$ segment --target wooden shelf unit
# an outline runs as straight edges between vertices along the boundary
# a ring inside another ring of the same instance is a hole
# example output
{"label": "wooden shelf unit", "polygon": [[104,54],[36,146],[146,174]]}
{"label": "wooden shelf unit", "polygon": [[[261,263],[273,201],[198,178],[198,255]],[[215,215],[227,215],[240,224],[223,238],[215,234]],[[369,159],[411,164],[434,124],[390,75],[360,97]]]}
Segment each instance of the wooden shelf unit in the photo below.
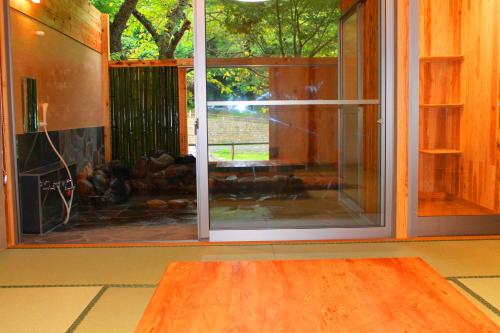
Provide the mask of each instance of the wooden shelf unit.
{"label": "wooden shelf unit", "polygon": [[424,56],[420,57],[420,61],[425,63],[426,62],[461,62],[465,59],[463,55],[441,55],[439,56]]}
{"label": "wooden shelf unit", "polygon": [[489,215],[500,214],[500,200],[498,195],[500,186],[500,171],[498,167],[500,156],[497,149],[500,136],[500,129],[497,116],[492,114],[492,110],[498,110],[500,93],[500,63],[499,50],[500,36],[493,33],[498,30],[500,19],[500,1],[478,1],[471,5],[461,1],[447,1],[419,0],[420,23],[419,36],[420,62],[419,131],[419,215],[424,216],[457,215]]}
{"label": "wooden shelf unit", "polygon": [[463,109],[464,105],[463,103],[457,103],[453,104],[453,103],[448,104],[444,103],[441,103],[437,104],[420,104],[420,108],[423,109],[423,108],[430,109]]}
{"label": "wooden shelf unit", "polygon": [[[430,0],[421,0],[422,12],[427,12],[437,16],[422,21],[420,41],[421,56],[420,61],[420,112],[419,169],[419,200],[442,199],[458,195],[460,174],[459,170],[460,160],[463,153],[461,149],[461,117],[464,106],[461,94],[461,82],[462,68],[465,58],[461,51],[460,34],[460,21],[451,15],[452,9],[444,2],[437,2]],[[444,18],[437,21],[437,17]]]}
{"label": "wooden shelf unit", "polygon": [[451,155],[462,154],[462,151],[454,149],[422,149],[421,148],[420,153],[434,155]]}

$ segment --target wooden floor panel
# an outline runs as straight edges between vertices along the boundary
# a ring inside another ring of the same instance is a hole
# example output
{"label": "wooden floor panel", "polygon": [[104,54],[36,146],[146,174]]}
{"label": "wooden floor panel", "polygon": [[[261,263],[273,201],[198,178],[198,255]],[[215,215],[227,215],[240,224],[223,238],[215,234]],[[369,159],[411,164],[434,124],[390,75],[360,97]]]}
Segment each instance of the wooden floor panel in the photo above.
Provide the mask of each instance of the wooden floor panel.
{"label": "wooden floor panel", "polygon": [[498,327],[455,289],[420,259],[416,258],[400,259],[351,259],[341,260],[183,263],[174,263],[169,266],[142,318],[136,332],[326,332],[499,332]]}

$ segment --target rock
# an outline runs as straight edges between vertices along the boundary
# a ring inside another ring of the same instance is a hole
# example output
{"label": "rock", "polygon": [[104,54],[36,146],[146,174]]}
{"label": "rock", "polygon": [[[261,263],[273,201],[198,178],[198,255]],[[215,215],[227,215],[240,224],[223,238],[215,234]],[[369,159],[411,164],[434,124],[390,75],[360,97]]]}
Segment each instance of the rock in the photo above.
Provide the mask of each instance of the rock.
{"label": "rock", "polygon": [[239,178],[235,175],[232,175],[225,178],[227,179],[225,180],[230,181],[237,181],[238,179]]}
{"label": "rock", "polygon": [[127,179],[129,178],[129,169],[122,164],[120,160],[115,160],[111,162],[110,162],[109,166],[110,174],[116,178]]}
{"label": "rock", "polygon": [[168,179],[164,179],[156,178],[151,180],[154,186],[158,189],[162,191],[167,191],[170,189],[171,183]]}
{"label": "rock", "polygon": [[269,177],[259,177],[255,179],[255,191],[259,193],[267,193],[271,191],[273,191],[273,182],[271,178]]}
{"label": "rock", "polygon": [[194,172],[194,167],[183,164],[179,164],[181,165],[172,165],[161,171],[153,174],[153,177],[162,179],[175,178],[179,177],[180,178],[185,176],[190,173],[193,174]]}
{"label": "rock", "polygon": [[261,202],[271,199],[272,199],[272,196],[263,196],[261,197],[256,201]]}
{"label": "rock", "polygon": [[273,190],[273,191],[277,192],[281,192],[285,191],[289,177],[284,175],[277,175],[273,177],[272,176]]}
{"label": "rock", "polygon": [[196,162],[196,158],[192,155],[184,155],[186,156],[181,156],[176,158],[175,161],[176,164],[195,164]]}
{"label": "rock", "polygon": [[136,162],[134,166],[130,171],[130,176],[131,178],[140,179],[145,178],[148,172],[149,162],[150,161],[146,158],[141,158]]}
{"label": "rock", "polygon": [[295,177],[290,177],[288,180],[287,186],[286,189],[289,192],[300,192],[305,190],[304,182],[299,178]]}
{"label": "rock", "polygon": [[85,179],[78,179],[77,182],[77,190],[78,194],[81,199],[85,199],[96,194],[92,183],[89,181]]}
{"label": "rock", "polygon": [[92,176],[93,174],[93,169],[91,165],[90,164],[86,164],[83,168],[81,172],[77,175],[77,180],[85,180]]}
{"label": "rock", "polygon": [[125,181],[126,191],[127,189],[127,195],[130,196],[132,192],[132,186],[130,181]]}
{"label": "rock", "polygon": [[116,178],[111,181],[110,186],[110,187],[106,192],[105,196],[109,199],[109,201],[115,204],[121,204],[126,202],[130,199],[127,193],[127,186],[124,180],[120,178]]}
{"label": "rock", "polygon": [[140,179],[142,180],[135,179],[131,180],[130,183],[133,189],[139,191],[137,192],[145,193],[154,191],[156,188],[151,179],[147,178],[145,179]]}
{"label": "rock", "polygon": [[208,185],[209,191],[211,191],[215,190],[217,181],[215,178],[209,178],[208,181]]}
{"label": "rock", "polygon": [[172,200],[168,201],[168,205],[175,208],[183,208],[187,207],[191,205],[191,201],[190,200],[182,199],[174,199],[176,200]]}
{"label": "rock", "polygon": [[108,164],[101,164],[103,165],[96,166],[94,172],[94,173],[98,171],[105,173],[108,177],[111,173],[110,165]]}
{"label": "rock", "polygon": [[95,177],[99,176],[107,178],[108,176],[108,174],[104,171],[100,169],[95,169],[93,175]]}
{"label": "rock", "polygon": [[176,160],[171,156],[165,153],[156,158],[151,158],[150,165],[150,170],[153,172],[157,172],[166,168],[173,164]]}
{"label": "rock", "polygon": [[192,194],[196,194],[197,190],[196,184],[192,184],[192,185],[185,186],[183,190],[184,190],[185,193]]}
{"label": "rock", "polygon": [[254,192],[255,188],[255,178],[251,177],[240,177],[236,183],[235,181],[233,186],[237,186],[238,191],[249,193],[247,192]]}
{"label": "rock", "polygon": [[274,175],[276,176],[272,177],[272,181],[275,182],[281,183],[285,183],[287,182],[289,177],[284,175]]}
{"label": "rock", "polygon": [[195,184],[196,179],[195,178],[192,174],[188,174],[182,179],[182,183],[186,185],[190,185]]}
{"label": "rock", "polygon": [[109,183],[110,183],[109,179],[99,174],[96,174],[98,175],[89,178],[89,181],[93,184],[95,191],[98,195],[103,195],[109,187]]}
{"label": "rock", "polygon": [[238,179],[238,183],[253,183],[255,179],[252,177],[243,177]]}
{"label": "rock", "polygon": [[146,202],[146,204],[148,208],[157,209],[164,208],[168,206],[168,203],[162,200],[157,199],[153,199]]}

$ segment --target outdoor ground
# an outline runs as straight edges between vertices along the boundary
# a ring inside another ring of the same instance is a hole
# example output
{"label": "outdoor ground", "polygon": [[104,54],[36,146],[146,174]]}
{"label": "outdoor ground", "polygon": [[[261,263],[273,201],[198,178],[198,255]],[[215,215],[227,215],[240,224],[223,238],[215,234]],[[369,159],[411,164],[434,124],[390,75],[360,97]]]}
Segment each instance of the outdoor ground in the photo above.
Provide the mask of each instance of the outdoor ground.
{"label": "outdoor ground", "polygon": [[79,205],[77,216],[66,226],[62,225],[54,230],[42,235],[23,235],[23,242],[29,244],[56,244],[61,243],[65,244],[135,242],[156,241],[198,240],[197,214],[196,207],[192,205],[184,207],[175,207],[170,206],[151,208],[146,205],[149,200],[158,199],[168,202],[173,199],[185,199],[190,202],[194,202],[195,196],[145,196],[133,195],[126,204],[97,207],[90,205]]}

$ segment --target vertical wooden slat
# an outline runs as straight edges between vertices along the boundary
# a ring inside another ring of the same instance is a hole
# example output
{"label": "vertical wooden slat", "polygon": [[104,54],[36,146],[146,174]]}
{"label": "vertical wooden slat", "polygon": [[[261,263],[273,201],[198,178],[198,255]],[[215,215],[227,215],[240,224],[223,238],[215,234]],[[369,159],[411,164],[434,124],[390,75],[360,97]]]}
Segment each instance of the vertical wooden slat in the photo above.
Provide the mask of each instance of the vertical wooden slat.
{"label": "vertical wooden slat", "polygon": [[158,151],[164,151],[173,156],[178,156],[180,152],[179,134],[180,134],[178,79],[177,67],[160,67],[156,66],[148,67],[129,67],[111,68],[110,88],[111,92],[111,107],[113,159],[119,160],[126,165],[132,165],[139,157],[148,156]]}
{"label": "vertical wooden slat", "polygon": [[397,6],[397,30],[396,38],[398,47],[396,57],[397,64],[396,75],[397,86],[396,117],[396,200],[396,238],[401,239],[408,238],[408,139],[408,73],[409,45],[408,34],[409,28],[408,5],[408,0],[399,0]]}
{"label": "vertical wooden slat", "polygon": [[101,14],[101,46],[102,52],[101,56],[102,62],[102,85],[103,111],[104,136],[105,158],[105,162],[110,162],[112,154],[111,122],[110,103],[109,58],[109,16],[106,14]]}
{"label": "vertical wooden slat", "polygon": [[[14,171],[12,167],[13,163],[11,153],[15,143],[10,140],[12,134],[8,125],[9,121],[8,112],[5,111],[8,104],[8,95],[5,88],[7,85],[7,70],[5,61],[6,57],[6,51],[4,47],[0,47],[1,69],[1,84],[0,89],[2,101],[2,110],[1,115],[3,118],[2,124],[3,128],[3,138],[0,139],[4,147],[3,162],[4,171],[9,177],[6,184],[0,190],[5,198],[5,211],[0,212],[0,214],[6,214],[0,217],[0,228],[2,228],[0,232],[0,249],[6,246],[12,246],[16,244],[15,209],[14,182]],[[4,11],[3,0],[0,3],[0,26],[4,27]],[[0,41],[1,45],[5,45],[6,41],[5,29],[0,29]],[[6,235],[2,232],[6,229]]]}

